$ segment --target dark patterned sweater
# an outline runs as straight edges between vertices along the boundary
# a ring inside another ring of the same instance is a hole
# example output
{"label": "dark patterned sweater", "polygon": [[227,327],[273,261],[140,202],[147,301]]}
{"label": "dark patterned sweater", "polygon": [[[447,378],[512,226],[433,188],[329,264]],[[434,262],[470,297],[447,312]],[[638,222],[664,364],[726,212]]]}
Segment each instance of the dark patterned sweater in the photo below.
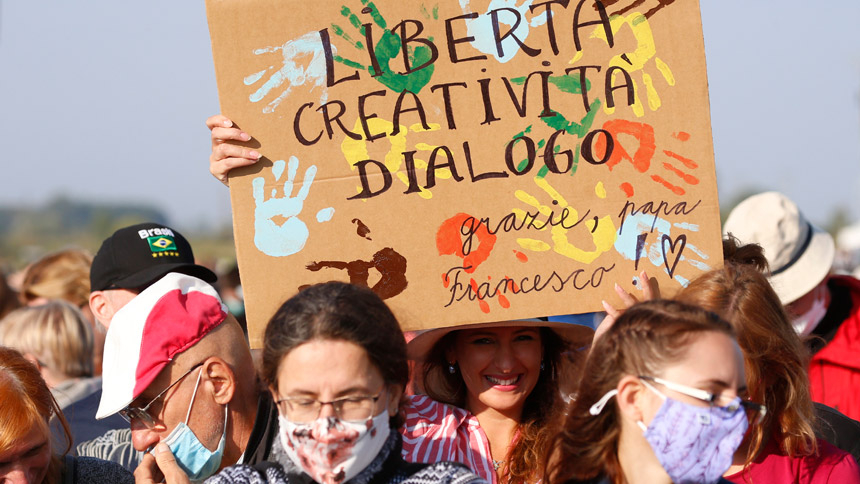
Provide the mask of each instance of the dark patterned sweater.
{"label": "dark patterned sweater", "polygon": [[[442,462],[431,464],[406,463],[400,455],[401,437],[399,432],[392,432],[375,459],[356,476],[343,484],[486,484],[486,482],[460,463]],[[280,440],[276,438],[272,450],[272,458],[278,462],[268,462],[252,466],[246,465],[238,465],[226,468],[204,482],[208,484],[317,484],[309,476],[294,465],[281,449]]]}

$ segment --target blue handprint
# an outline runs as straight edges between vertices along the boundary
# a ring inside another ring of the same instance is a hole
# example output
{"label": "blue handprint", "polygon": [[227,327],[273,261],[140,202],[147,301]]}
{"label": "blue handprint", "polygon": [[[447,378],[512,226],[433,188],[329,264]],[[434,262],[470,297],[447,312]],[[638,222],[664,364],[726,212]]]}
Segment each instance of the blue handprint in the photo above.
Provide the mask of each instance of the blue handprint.
{"label": "blue handprint", "polygon": [[[269,79],[248,97],[251,102],[259,102],[268,96],[274,90],[284,86],[282,92],[263,109],[263,113],[272,113],[278,106],[290,93],[293,87],[311,83],[311,90],[320,89],[320,103],[324,103],[327,99],[326,80],[326,66],[323,46],[318,32],[310,32],[298,38],[290,40],[280,46],[255,49],[253,54],[260,55],[282,51],[282,65],[271,65],[266,69],[259,71],[244,78],[244,83],[249,86],[256,84],[265,74],[270,73]],[[298,64],[297,60],[307,56],[312,56],[306,67]]]}
{"label": "blue handprint", "polygon": [[[614,245],[616,251],[628,260],[638,261],[642,257],[685,287],[692,277],[712,269],[706,262],[710,257],[692,244],[687,243],[687,236],[684,232],[673,237],[672,226],[685,232],[699,232],[699,226],[683,222],[673,223],[649,213],[640,213],[626,217]],[[679,266],[679,261],[684,261],[685,265]]]}
{"label": "blue handprint", "polygon": [[[486,13],[475,19],[466,21],[468,33],[475,38],[471,45],[483,53],[494,56],[497,61],[504,63],[514,58],[521,49],[514,38],[515,36],[524,42],[529,34],[530,27],[537,27],[546,23],[546,15],[535,15],[530,21],[524,20],[534,0],[509,0],[492,0],[487,8]],[[490,12],[501,8],[517,10],[520,20],[512,20],[510,12],[500,13],[498,19],[500,23],[514,28],[514,35],[506,38],[501,43],[504,54],[499,56],[496,44]],[[460,0],[459,4],[463,13],[471,13],[471,0]]]}
{"label": "blue handprint", "polygon": [[[265,200],[265,179],[261,177],[254,178],[252,182],[255,205],[255,245],[264,254],[274,257],[282,257],[294,254],[302,250],[309,236],[309,231],[306,224],[298,218],[303,208],[304,202],[313,183],[317,170],[316,165],[312,165],[306,170],[302,184],[297,195],[292,197],[293,184],[300,161],[294,156],[290,156],[287,178],[283,186],[283,197],[277,197],[277,188],[273,188],[269,199]],[[281,179],[286,163],[282,160],[276,160],[273,165],[272,170],[276,183]],[[322,222],[330,219],[334,209],[322,209],[320,212],[329,211],[328,218],[321,219],[319,213],[317,219]]]}

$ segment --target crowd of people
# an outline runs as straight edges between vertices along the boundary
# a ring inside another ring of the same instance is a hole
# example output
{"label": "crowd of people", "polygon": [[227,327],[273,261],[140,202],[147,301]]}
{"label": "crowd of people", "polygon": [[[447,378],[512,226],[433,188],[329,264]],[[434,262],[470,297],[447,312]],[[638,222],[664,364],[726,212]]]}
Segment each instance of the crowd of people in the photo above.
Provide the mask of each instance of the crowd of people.
{"label": "crowd of people", "polygon": [[[530,319],[463,325],[405,334],[387,304],[369,288],[338,282],[311,285],[284,301],[266,326],[261,350],[250,350],[237,291],[221,289],[215,272],[196,263],[190,242],[175,229],[150,222],[121,228],[105,240],[95,256],[77,249],[51,254],[30,265],[16,288],[0,278],[0,476],[2,482],[63,483],[165,482],[350,484],[691,483],[860,483],[860,280],[832,274],[834,239],[807,221],[791,199],[770,191],[748,198],[733,211],[724,226],[724,266],[702,274],[669,298],[643,272],[640,297],[618,289],[625,308],[609,307],[599,329],[539,314]],[[231,169],[255,163],[259,154],[240,145],[251,138],[221,115],[209,118],[213,147],[209,171],[226,184]],[[161,255],[152,257],[154,239]]]}

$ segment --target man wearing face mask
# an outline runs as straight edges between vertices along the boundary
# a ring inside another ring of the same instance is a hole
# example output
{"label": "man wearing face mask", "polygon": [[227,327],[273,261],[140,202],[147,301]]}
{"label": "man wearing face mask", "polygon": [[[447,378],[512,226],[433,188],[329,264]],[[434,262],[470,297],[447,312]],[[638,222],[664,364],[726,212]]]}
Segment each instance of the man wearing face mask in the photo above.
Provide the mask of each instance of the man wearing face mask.
{"label": "man wearing face mask", "polygon": [[725,233],[735,236],[743,243],[755,243],[761,245],[771,270],[770,282],[786,308],[798,334],[805,339],[812,353],[809,370],[813,400],[825,404],[854,419],[860,419],[860,281],[850,276],[832,275],[831,268],[835,254],[835,243],[828,233],[811,224],[789,198],[777,192],[766,192],[749,197],[738,205],[730,214],[723,229]]}
{"label": "man wearing face mask", "polygon": [[[105,352],[104,388],[96,418],[102,418],[117,413],[130,422],[133,447],[142,452],[151,451],[159,442],[167,445],[180,467],[192,481],[202,481],[222,468],[238,463],[256,463],[267,459],[277,430],[277,415],[271,400],[258,384],[252,359],[241,328],[222,302],[214,288],[202,280],[185,274],[169,273],[147,288],[116,312],[106,337]],[[145,454],[137,471],[145,469],[148,475],[158,474],[154,457]]]}

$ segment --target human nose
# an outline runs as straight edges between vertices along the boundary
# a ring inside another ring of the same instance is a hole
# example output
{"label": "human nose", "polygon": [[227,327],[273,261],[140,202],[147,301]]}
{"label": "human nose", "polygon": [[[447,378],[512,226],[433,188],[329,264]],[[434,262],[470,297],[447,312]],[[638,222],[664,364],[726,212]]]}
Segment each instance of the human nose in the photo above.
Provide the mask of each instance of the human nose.
{"label": "human nose", "polygon": [[336,417],[337,415],[334,407],[334,403],[330,402],[320,402],[320,407],[319,412],[317,418],[323,418]]}
{"label": "human nose", "polygon": [[133,446],[137,451],[144,452],[153,447],[160,441],[160,437],[159,433],[152,429],[147,428],[138,422],[133,422],[131,428]]}
{"label": "human nose", "polygon": [[514,354],[513,349],[509,343],[501,343],[497,348],[494,358],[494,362],[498,370],[505,372],[513,369],[514,365]]}

